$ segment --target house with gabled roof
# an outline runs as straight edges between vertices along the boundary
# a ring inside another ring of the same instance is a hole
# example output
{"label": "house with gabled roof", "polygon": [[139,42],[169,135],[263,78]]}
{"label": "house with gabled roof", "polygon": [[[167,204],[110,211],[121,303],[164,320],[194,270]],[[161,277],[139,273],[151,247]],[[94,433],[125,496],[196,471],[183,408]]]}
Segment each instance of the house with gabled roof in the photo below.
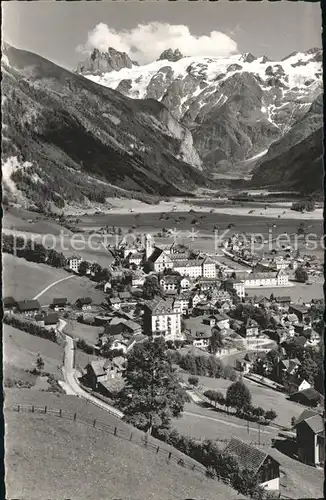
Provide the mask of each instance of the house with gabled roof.
{"label": "house with gabled roof", "polygon": [[257,479],[259,486],[269,491],[278,492],[280,488],[280,463],[276,460],[264,450],[259,449],[239,439],[232,438],[223,451],[235,459],[240,469],[245,469],[251,471],[253,475]]}
{"label": "house with gabled roof", "polygon": [[170,255],[162,249],[155,247],[153,252],[149,257],[147,262],[152,263],[154,268],[155,272],[159,273],[163,272],[167,268],[171,269],[174,267]]}
{"label": "house with gabled roof", "polygon": [[298,457],[304,463],[316,466],[320,466],[324,464],[325,448],[325,424],[323,415],[312,410],[304,410],[295,423],[295,426],[297,442]]}
{"label": "house with gabled roof", "polygon": [[81,309],[84,310],[88,310],[92,308],[92,299],[89,297],[81,297],[76,300],[76,306]]}
{"label": "house with gabled roof", "polygon": [[4,311],[8,312],[12,312],[17,306],[17,302],[16,301],[13,297],[9,296],[10,297],[4,297],[3,302],[3,307]]}
{"label": "house with gabled roof", "polygon": [[319,393],[315,388],[311,387],[310,388],[304,389],[295,393],[291,394],[289,398],[292,401],[294,401],[306,406],[311,407],[316,407],[324,402],[324,396],[320,393]]}
{"label": "house with gabled roof", "polygon": [[26,315],[32,315],[39,311],[41,308],[40,303],[36,300],[33,299],[29,300],[21,301],[17,302],[17,310],[22,313]]}
{"label": "house with gabled roof", "polygon": [[243,356],[239,358],[236,359],[236,369],[245,374],[249,373],[257,357],[254,353],[248,352]]}
{"label": "house with gabled roof", "polygon": [[56,311],[60,311],[64,310],[67,304],[67,298],[63,297],[58,297],[60,298],[54,298],[50,307]]}
{"label": "house with gabled roof", "polygon": [[250,340],[250,339],[258,337],[259,333],[258,324],[254,319],[250,318],[248,318],[242,329],[242,334],[246,339]]}
{"label": "house with gabled roof", "polygon": [[147,301],[144,305],[144,314],[143,316],[144,320],[143,325],[145,334],[155,337],[161,336],[166,340],[176,340],[181,338],[181,307],[180,302],[173,297],[169,297],[165,299],[161,298],[154,299],[151,301]]}

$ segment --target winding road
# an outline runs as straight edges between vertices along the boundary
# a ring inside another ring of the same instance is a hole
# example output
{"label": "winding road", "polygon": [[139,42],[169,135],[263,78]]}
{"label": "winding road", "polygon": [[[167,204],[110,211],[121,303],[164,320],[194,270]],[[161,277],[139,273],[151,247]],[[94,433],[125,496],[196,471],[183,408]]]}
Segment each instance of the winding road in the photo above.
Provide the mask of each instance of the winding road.
{"label": "winding road", "polygon": [[[75,347],[73,338],[64,333],[64,329],[67,323],[63,319],[59,319],[59,325],[56,329],[57,335],[64,339],[65,343],[64,362],[62,369],[65,381],[63,388],[67,394],[82,398],[87,400],[93,404],[105,410],[119,418],[123,418],[123,413],[106,403],[90,394],[80,387],[76,376],[76,372],[74,367],[75,355]],[[57,284],[68,279],[75,277],[75,275],[71,275],[56,281],[46,287],[34,297],[35,301],[51,288]]]}

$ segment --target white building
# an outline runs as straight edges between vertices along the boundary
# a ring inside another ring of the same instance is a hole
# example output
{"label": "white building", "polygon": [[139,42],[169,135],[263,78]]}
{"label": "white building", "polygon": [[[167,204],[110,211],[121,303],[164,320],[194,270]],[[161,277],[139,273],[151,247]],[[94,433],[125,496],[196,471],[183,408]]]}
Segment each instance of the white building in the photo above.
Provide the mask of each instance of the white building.
{"label": "white building", "polygon": [[245,285],[243,280],[232,279],[231,277],[231,279],[227,279],[225,282],[225,288],[227,291],[234,290],[237,295],[241,298],[245,297]]}
{"label": "white building", "polygon": [[155,248],[154,250],[147,260],[153,264],[154,270],[154,271],[158,273],[162,273],[165,269],[173,269],[173,262],[170,257],[168,253],[159,248]]}
{"label": "white building", "polygon": [[190,279],[186,277],[183,277],[180,282],[180,287],[183,289],[188,289],[190,287],[191,283]]}
{"label": "white building", "polygon": [[244,278],[244,286],[249,288],[268,287],[282,287],[289,286],[288,275],[282,270],[276,272],[256,273],[253,272]]}
{"label": "white building", "polygon": [[215,262],[207,258],[203,261],[202,266],[202,276],[206,278],[216,278],[216,266]]}
{"label": "white building", "polygon": [[147,302],[144,306],[144,334],[153,336],[154,338],[162,336],[166,341],[171,340],[173,341],[182,338],[181,331],[181,309],[180,302],[172,298],[164,299],[160,298]]}
{"label": "white building", "polygon": [[202,276],[203,268],[203,260],[195,259],[192,260],[178,261],[174,263],[173,269],[178,272],[181,276],[186,276],[190,278],[196,278],[200,276]]}
{"label": "white building", "polygon": [[79,256],[73,256],[68,259],[68,266],[73,272],[78,273],[80,263],[82,262],[82,258]]}

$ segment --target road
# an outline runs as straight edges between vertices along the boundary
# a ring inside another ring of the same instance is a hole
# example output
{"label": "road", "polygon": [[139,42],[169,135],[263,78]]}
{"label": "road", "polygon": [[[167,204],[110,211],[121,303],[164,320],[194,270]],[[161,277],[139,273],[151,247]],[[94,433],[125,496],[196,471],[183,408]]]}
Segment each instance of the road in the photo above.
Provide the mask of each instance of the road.
{"label": "road", "polygon": [[57,330],[60,335],[64,335],[65,339],[65,351],[63,371],[64,376],[67,388],[66,389],[67,393],[72,394],[78,397],[85,399],[99,407],[118,417],[119,418],[123,418],[123,413],[106,403],[92,395],[87,392],[81,388],[77,380],[76,374],[74,366],[75,349],[74,342],[73,338],[69,336],[64,334],[63,330],[66,325],[66,321],[60,320],[60,324]]}
{"label": "road", "polygon": [[69,275],[68,277],[62,278],[52,283],[46,287],[33,298],[35,300],[39,299],[39,298],[51,288],[57,284],[61,282],[75,277],[75,275]]}

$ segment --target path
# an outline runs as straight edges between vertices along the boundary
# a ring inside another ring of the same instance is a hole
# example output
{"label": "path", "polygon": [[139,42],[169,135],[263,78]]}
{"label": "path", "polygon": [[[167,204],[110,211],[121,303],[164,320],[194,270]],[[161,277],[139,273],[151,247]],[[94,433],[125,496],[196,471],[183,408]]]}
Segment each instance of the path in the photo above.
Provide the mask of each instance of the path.
{"label": "path", "polygon": [[37,300],[38,299],[46,292],[51,288],[57,284],[63,281],[76,277],[75,275],[69,275],[68,277],[62,278],[52,283],[46,287],[33,298],[33,300]]}
{"label": "path", "polygon": [[[232,422],[229,421],[231,420],[225,420],[194,412],[190,411],[184,411],[183,414],[190,416],[195,416],[193,417],[211,420],[227,425],[229,427],[234,427],[244,429],[246,429],[247,431],[248,425],[242,425]],[[260,433],[268,434],[272,434],[275,435],[275,431],[274,433],[263,429],[260,429]],[[251,427],[250,431],[255,431],[256,429]],[[257,427],[257,432],[259,432],[258,428]]]}

